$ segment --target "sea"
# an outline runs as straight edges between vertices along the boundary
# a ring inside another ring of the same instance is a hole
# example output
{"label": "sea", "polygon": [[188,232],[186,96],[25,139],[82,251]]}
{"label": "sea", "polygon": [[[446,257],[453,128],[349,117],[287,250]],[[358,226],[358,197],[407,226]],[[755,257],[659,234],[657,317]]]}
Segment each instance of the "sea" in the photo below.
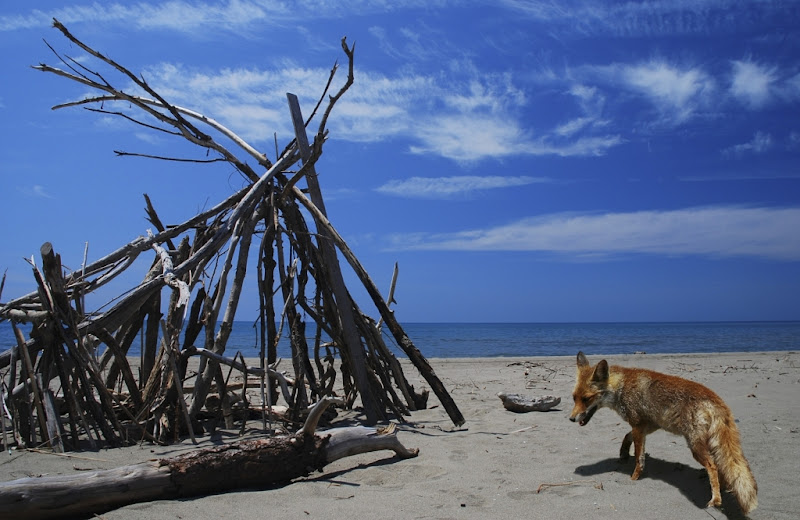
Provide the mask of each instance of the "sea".
{"label": "sea", "polygon": [[[783,322],[751,322],[553,323],[405,323],[401,324],[414,345],[428,358],[489,357],[524,357],[574,355],[581,349],[588,355],[627,354],[641,352],[653,354],[778,351],[800,350],[800,321]],[[226,354],[232,356],[238,351],[246,357],[258,357],[260,349],[256,328],[252,322],[236,321],[227,344]],[[11,325],[5,322],[0,324],[0,353],[15,344]],[[399,357],[407,357],[384,327],[383,335],[388,346]],[[282,336],[278,349],[279,357],[290,358],[289,340]],[[140,356],[140,341],[135,341],[127,355]],[[314,329],[310,325],[307,329],[310,345]]]}

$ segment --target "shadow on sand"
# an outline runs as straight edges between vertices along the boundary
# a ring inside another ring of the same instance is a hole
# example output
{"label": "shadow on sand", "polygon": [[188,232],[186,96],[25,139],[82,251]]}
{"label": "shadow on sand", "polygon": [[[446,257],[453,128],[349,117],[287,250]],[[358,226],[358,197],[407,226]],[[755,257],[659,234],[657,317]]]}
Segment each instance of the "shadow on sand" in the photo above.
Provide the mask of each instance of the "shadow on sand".
{"label": "shadow on sand", "polygon": [[[705,469],[691,467],[681,463],[671,462],[648,456],[646,460],[645,469],[640,479],[650,479],[659,480],[676,488],[692,503],[701,509],[705,508],[711,495],[711,489]],[[627,462],[616,458],[604,459],[588,465],[578,466],[575,470],[576,474],[584,476],[592,476],[610,473],[617,473],[630,477],[634,468],[634,460],[632,456]],[[740,520],[748,518],[741,511],[735,497],[723,490],[722,496],[723,502],[721,511],[729,520]]]}

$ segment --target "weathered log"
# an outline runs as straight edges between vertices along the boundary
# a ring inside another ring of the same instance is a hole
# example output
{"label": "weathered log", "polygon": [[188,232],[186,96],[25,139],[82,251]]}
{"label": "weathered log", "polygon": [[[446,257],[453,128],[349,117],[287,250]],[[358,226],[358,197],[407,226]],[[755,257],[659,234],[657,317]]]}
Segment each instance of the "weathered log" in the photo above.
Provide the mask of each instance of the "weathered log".
{"label": "weathered log", "polygon": [[325,465],[345,457],[380,450],[392,450],[400,458],[417,457],[418,449],[408,449],[397,439],[394,425],[383,430],[362,426],[331,429],[317,434],[312,431],[324,405],[322,400],[313,410],[305,427],[294,435],[247,441],[197,450],[178,456],[116,468],[72,475],[21,479],[0,484],[0,511],[9,518],[43,519],[82,515],[90,516],[132,503],[161,499],[171,499],[203,495],[244,488],[262,488],[279,483],[284,483],[322,469]]}
{"label": "weathered log", "polygon": [[553,396],[529,397],[514,393],[510,394],[504,392],[500,392],[496,395],[501,399],[505,408],[510,411],[520,413],[535,411],[547,411],[561,403],[561,398]]}

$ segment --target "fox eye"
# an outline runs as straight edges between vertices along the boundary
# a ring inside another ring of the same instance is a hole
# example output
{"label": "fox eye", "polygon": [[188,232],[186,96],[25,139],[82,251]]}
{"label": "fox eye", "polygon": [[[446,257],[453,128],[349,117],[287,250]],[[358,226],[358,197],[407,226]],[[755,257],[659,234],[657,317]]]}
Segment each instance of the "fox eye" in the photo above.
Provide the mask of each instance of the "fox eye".
{"label": "fox eye", "polygon": [[589,397],[583,397],[582,396],[581,401],[585,404],[589,403],[590,399]]}

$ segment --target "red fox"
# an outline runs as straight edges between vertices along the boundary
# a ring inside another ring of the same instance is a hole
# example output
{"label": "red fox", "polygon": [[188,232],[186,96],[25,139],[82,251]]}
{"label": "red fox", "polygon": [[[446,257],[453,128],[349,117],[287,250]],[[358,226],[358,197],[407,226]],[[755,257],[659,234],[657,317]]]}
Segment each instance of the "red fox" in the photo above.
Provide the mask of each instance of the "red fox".
{"label": "red fox", "polygon": [[645,466],[645,436],[659,429],[684,436],[694,457],[707,471],[711,486],[712,496],[706,507],[721,506],[720,477],[737,499],[742,511],[746,514],[757,507],[757,485],[741,447],[739,434],[731,411],[719,396],[705,386],[689,380],[644,369],[609,366],[605,359],[592,368],[583,352],[577,354],[577,378],[573,393],[574,405],[570,420],[585,426],[599,408],[606,407],[613,409],[631,425],[632,429],[623,439],[619,455],[623,460],[629,458],[631,442],[633,443],[636,463],[631,479],[638,480]]}

